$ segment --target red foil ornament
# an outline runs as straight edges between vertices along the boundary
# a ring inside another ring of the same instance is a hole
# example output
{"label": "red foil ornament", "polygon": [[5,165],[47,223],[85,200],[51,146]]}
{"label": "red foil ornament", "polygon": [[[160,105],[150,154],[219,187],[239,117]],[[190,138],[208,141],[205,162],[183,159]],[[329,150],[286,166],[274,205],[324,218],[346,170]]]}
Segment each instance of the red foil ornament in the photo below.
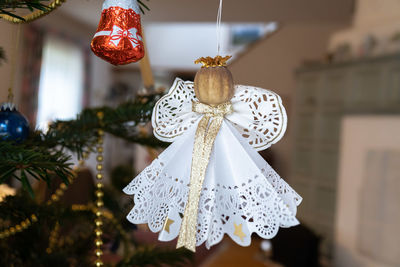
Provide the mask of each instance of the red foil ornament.
{"label": "red foil ornament", "polygon": [[106,0],[103,4],[103,8],[98,28],[91,42],[91,49],[96,55],[114,65],[123,65],[138,61],[143,58],[145,52],[142,35],[139,9],[136,0]]}

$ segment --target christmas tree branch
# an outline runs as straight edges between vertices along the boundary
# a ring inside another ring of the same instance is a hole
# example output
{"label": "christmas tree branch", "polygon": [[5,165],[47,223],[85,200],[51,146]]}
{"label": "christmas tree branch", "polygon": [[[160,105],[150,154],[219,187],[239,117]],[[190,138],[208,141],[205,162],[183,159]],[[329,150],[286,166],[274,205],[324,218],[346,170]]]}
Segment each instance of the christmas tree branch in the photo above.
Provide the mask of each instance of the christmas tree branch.
{"label": "christmas tree branch", "polygon": [[[18,223],[32,213],[37,215],[38,222],[8,238],[0,239],[0,247],[3,257],[0,258],[0,266],[72,266],[70,261],[79,257],[81,266],[90,266],[91,262],[91,258],[88,252],[92,245],[94,238],[92,234],[94,226],[92,222],[94,218],[92,210],[82,211],[80,210],[74,211],[71,206],[63,205],[61,202],[56,205],[46,205],[43,203],[39,203],[21,192],[15,196],[6,197],[5,201],[0,203],[0,227],[1,231],[6,225],[12,225]],[[56,241],[53,251],[49,251],[44,248],[49,247],[49,238],[56,223],[60,224],[62,228],[62,235]]]}
{"label": "christmas tree branch", "polygon": [[[0,14],[7,15],[13,18],[16,18],[16,23],[24,22],[36,19],[42,16],[42,15],[34,17],[33,19],[28,19],[22,16],[17,15],[14,11],[21,10],[28,10],[32,12],[36,10],[45,12],[46,14],[56,9],[57,6],[60,5],[60,2],[56,1],[55,2],[47,0],[0,0]],[[149,7],[145,4],[143,0],[138,0],[139,8],[144,15],[145,10],[150,11]],[[48,5],[42,4],[42,2],[47,2]]]}
{"label": "christmas tree branch", "polygon": [[[42,136],[42,141],[53,147],[58,146],[62,148],[66,148],[71,151],[76,153],[80,159],[83,152],[90,152],[89,149],[95,145],[98,137],[97,130],[101,129],[110,134],[128,141],[152,147],[161,147],[166,145],[159,141],[152,136],[143,135],[140,131],[139,127],[151,120],[152,109],[160,95],[140,96],[134,101],[121,104],[116,108],[105,107],[85,109],[80,115],[78,115],[76,120],[64,121],[57,121],[50,125],[49,131]],[[103,117],[101,122],[98,117],[98,113],[101,113]]]}
{"label": "christmas tree branch", "polygon": [[55,174],[62,179],[68,185],[68,177],[72,176],[71,169],[70,156],[66,155],[60,151],[55,150],[30,142],[20,144],[9,141],[0,141],[0,158],[2,159],[0,162],[0,184],[11,178],[14,178],[21,181],[23,186],[30,194],[33,198],[33,191],[28,179],[28,175],[38,180],[41,179],[50,184],[52,174]]}
{"label": "christmas tree branch", "polygon": [[17,9],[26,9],[31,11],[32,12],[35,10],[48,11],[49,9],[46,5],[41,3],[42,2],[49,2],[49,0],[29,0],[25,1],[21,0],[0,0],[0,14],[4,14],[13,17],[17,18],[23,21],[25,20],[23,17],[19,16],[14,13]]}
{"label": "christmas tree branch", "polygon": [[[85,109],[82,113],[78,115],[76,120],[62,121],[57,121],[50,125],[48,132],[44,133],[40,131],[36,131],[31,133],[29,138],[23,142],[19,143],[8,141],[0,141],[0,183],[12,178],[20,180],[23,186],[29,193],[33,194],[27,175],[37,179],[41,179],[49,183],[51,178],[51,174],[55,174],[68,183],[68,178],[71,174],[71,166],[70,157],[65,150],[72,152],[77,154],[78,158],[82,157],[84,152],[90,152],[95,145],[98,137],[98,129],[101,129],[117,137],[122,138],[128,141],[152,147],[161,147],[166,145],[154,137],[142,133],[137,127],[148,122],[151,118],[152,109],[159,95],[150,95],[152,96],[139,97],[135,101],[122,104],[115,109],[108,107]],[[100,121],[98,117],[98,113],[102,113],[103,119]]]}
{"label": "christmas tree branch", "polygon": [[[51,205],[46,205],[45,202],[41,203],[31,198],[22,191],[16,195],[7,197],[0,204],[0,232],[7,228],[18,229],[14,226],[33,214],[37,216],[37,223],[31,224],[29,228],[18,230],[11,236],[4,238],[0,238],[0,249],[3,253],[0,259],[0,266],[78,266],[76,260],[79,259],[79,266],[92,266],[92,258],[89,252],[93,250],[93,243],[95,238],[94,231],[95,206],[89,204],[68,206],[70,205],[63,203],[63,199]],[[193,253],[183,249],[178,250],[143,246],[136,242],[133,235],[129,234],[124,230],[132,231],[132,225],[124,225],[126,212],[122,212],[124,204],[119,197],[122,191],[111,184],[109,190],[119,194],[112,197],[115,203],[111,208],[108,204],[104,212],[104,223],[101,228],[107,235],[104,241],[108,248],[106,253],[111,253],[117,256],[119,262],[117,266],[180,266],[193,259]],[[126,176],[131,174],[131,171],[121,172],[117,175],[113,175],[113,182],[120,184],[125,180]],[[119,240],[123,241],[126,252],[122,254],[117,253]],[[56,237],[52,234],[57,224],[60,228]]]}

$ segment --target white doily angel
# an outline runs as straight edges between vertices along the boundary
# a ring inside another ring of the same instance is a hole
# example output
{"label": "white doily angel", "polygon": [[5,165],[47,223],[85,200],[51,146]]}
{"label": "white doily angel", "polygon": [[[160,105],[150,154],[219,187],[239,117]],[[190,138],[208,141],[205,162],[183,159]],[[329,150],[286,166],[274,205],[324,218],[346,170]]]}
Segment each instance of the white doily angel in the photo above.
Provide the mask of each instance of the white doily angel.
{"label": "white doily angel", "polygon": [[244,246],[250,245],[252,233],[256,233],[261,237],[267,239],[274,237],[280,227],[290,227],[299,223],[295,217],[297,208],[302,199],[271,167],[257,152],[266,149],[281,139],[286,129],[287,121],[286,113],[279,96],[271,91],[254,87],[238,85],[234,86],[231,74],[225,66],[229,57],[199,58],[203,65],[196,75],[194,83],[177,79],[168,93],[159,100],[153,109],[152,122],[155,136],[162,141],[173,142],[166,150],[124,188],[125,194],[134,195],[134,206],[126,218],[134,224],[147,223],[151,231],[159,232],[159,241],[170,241],[179,235],[177,247],[185,247],[195,252],[195,247],[205,243],[208,248],[220,242],[226,233],[238,244]]}

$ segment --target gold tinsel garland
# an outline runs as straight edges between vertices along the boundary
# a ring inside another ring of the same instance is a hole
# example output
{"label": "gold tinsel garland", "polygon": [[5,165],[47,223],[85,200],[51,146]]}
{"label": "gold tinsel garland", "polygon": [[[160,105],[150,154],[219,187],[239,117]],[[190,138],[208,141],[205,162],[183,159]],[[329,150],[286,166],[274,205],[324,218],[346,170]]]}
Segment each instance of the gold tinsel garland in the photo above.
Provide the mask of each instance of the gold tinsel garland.
{"label": "gold tinsel garland", "polygon": [[[6,238],[24,230],[29,228],[32,224],[37,222],[38,220],[38,216],[32,213],[29,217],[19,223],[4,230],[0,232],[0,239]],[[46,203],[47,205],[51,205],[59,200],[60,198],[68,187],[65,183],[61,183],[58,189],[54,192]],[[74,179],[75,177],[76,179],[76,174],[74,174],[69,180],[70,183],[72,183]]]}
{"label": "gold tinsel garland", "polygon": [[[7,238],[17,233],[27,229],[34,223],[38,222],[38,215],[34,214],[29,215],[26,219],[21,221],[21,222],[13,226],[11,226],[4,230],[0,231],[0,239]],[[67,189],[68,187],[65,183],[61,183],[57,190],[51,195],[49,199],[46,203],[47,205],[51,205],[56,202],[60,200],[61,197]],[[76,166],[75,171],[71,177],[69,179],[69,183],[72,184],[77,175],[76,176],[76,171],[80,168]],[[83,166],[84,162],[82,159],[79,163],[79,166]]]}
{"label": "gold tinsel garland", "polygon": [[[97,169],[96,178],[97,179],[96,186],[96,192],[95,190],[96,198],[95,207],[91,207],[90,205],[72,205],[72,210],[75,211],[91,210],[96,214],[95,225],[95,247],[96,245],[95,254],[96,258],[94,265],[98,267],[104,265],[101,257],[103,253],[102,247],[103,243],[102,237],[103,233],[101,227],[103,224],[102,218],[104,217],[112,221],[115,220],[112,214],[103,210],[104,203],[102,199],[104,195],[103,188],[104,186],[102,182],[103,176],[103,143],[104,131],[99,128],[98,133],[99,137],[97,141],[97,145],[96,149],[97,153],[96,160],[97,160],[96,171]],[[38,221],[37,215],[31,213],[31,216],[17,224],[6,229],[0,232],[0,239],[6,238],[30,227],[34,223]],[[52,253],[53,249],[56,245],[60,226],[58,222],[57,222],[54,229],[51,231],[49,239],[49,245],[45,252]],[[58,201],[68,187],[65,183],[61,183],[59,187],[46,203],[48,206]],[[103,112],[98,112],[97,115],[102,125],[102,121],[104,116]],[[71,184],[76,177],[75,171],[74,174],[69,180]],[[79,167],[74,170],[77,170],[80,166],[84,165],[84,160],[79,161]],[[122,227],[118,226],[116,229],[122,233],[123,231]],[[82,158],[87,159],[88,155],[86,153]]]}
{"label": "gold tinsel garland", "polygon": [[[102,182],[103,176],[103,154],[104,132],[102,129],[98,129],[98,133],[97,148],[96,147],[97,152],[96,161],[97,161],[96,170],[97,170],[96,177],[97,181],[96,186],[97,190],[95,191],[96,199],[96,204],[95,213],[96,217],[95,222],[95,236],[96,234],[95,245],[96,246],[95,253],[96,259],[94,265],[98,267],[103,266],[103,262],[101,258],[103,254],[102,246],[103,244],[102,236],[103,234],[101,227],[103,224],[102,216],[104,216],[103,208],[104,204],[102,199],[104,194],[102,190],[104,186]],[[104,112],[98,112],[97,114],[101,127],[103,124]]]}
{"label": "gold tinsel garland", "polygon": [[5,14],[0,14],[1,18],[8,21],[12,23],[18,24],[31,22],[44,16],[50,13],[63,4],[66,0],[55,0],[47,6],[47,10],[46,11],[40,10],[33,11],[33,12],[27,15],[23,16],[21,16],[24,20],[18,19],[20,18],[15,17]]}

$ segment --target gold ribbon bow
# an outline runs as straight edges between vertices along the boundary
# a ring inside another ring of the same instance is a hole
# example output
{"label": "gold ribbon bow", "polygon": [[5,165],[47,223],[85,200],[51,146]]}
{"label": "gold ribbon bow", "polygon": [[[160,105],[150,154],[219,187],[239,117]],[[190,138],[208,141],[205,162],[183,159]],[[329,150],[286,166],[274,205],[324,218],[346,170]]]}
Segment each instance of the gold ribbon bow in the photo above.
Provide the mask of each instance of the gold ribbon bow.
{"label": "gold ribbon bow", "polygon": [[110,42],[112,42],[116,47],[123,38],[127,38],[131,43],[133,47],[134,48],[140,44],[140,37],[137,33],[137,29],[135,28],[126,29],[122,29],[115,25],[114,24],[112,32],[110,34]]}
{"label": "gold ribbon bow", "polygon": [[100,31],[96,32],[93,38],[100,36],[110,36],[110,42],[116,46],[118,46],[119,42],[124,38],[127,38],[131,43],[133,47],[134,48],[138,46],[142,40],[142,38],[138,33],[137,29],[136,28],[124,29],[121,28],[115,25],[114,24],[112,31]]}
{"label": "gold ribbon bow", "polygon": [[198,125],[195,136],[193,152],[192,153],[192,159],[189,194],[180,230],[177,246],[177,248],[184,247],[194,252],[195,252],[198,208],[201,191],[213,145],[222,123],[224,116],[233,112],[232,106],[230,102],[223,103],[216,106],[212,106],[198,102],[193,102],[192,107],[192,111],[199,113],[204,114]]}

